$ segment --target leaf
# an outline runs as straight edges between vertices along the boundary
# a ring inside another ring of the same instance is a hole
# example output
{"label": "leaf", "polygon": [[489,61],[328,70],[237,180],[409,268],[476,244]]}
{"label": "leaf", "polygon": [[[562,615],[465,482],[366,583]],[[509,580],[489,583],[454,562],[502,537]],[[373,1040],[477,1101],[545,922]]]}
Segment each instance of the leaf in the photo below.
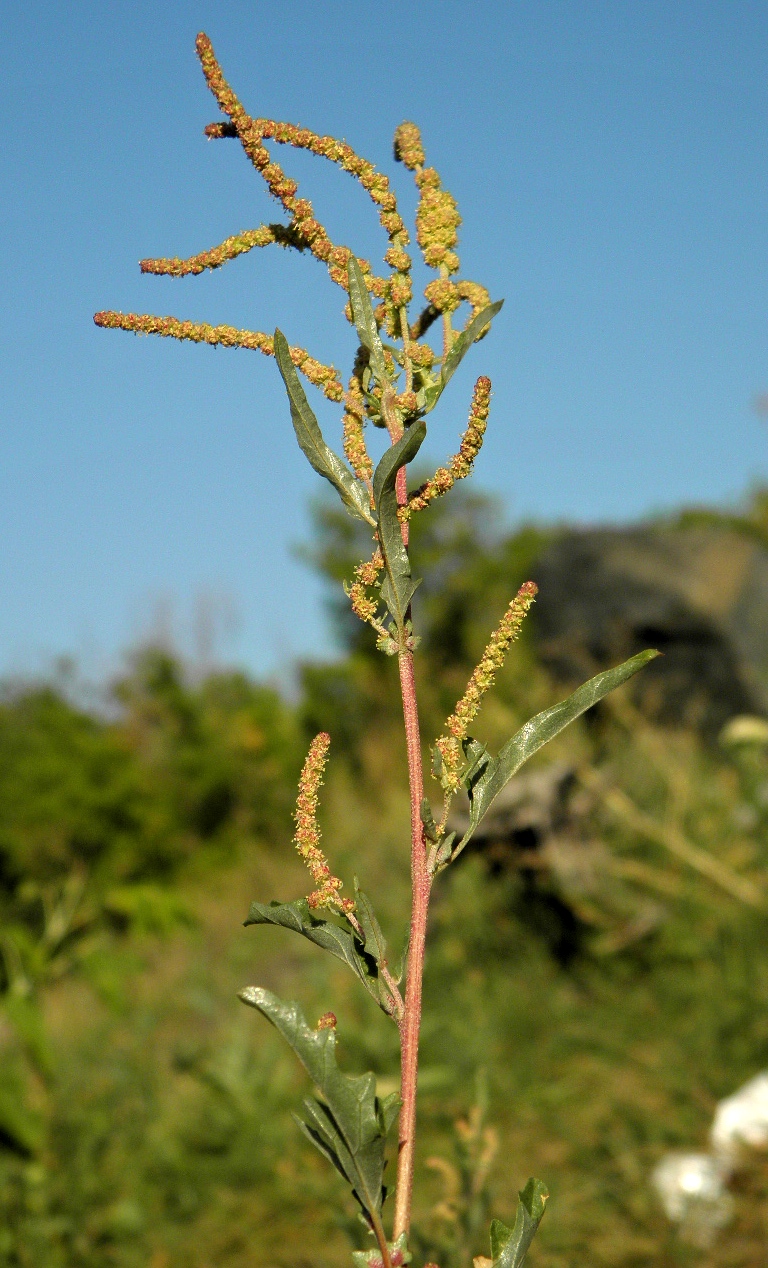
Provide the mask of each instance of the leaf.
{"label": "leaf", "polygon": [[352,255],[348,262],[348,273],[350,304],[355,325],[361,345],[368,351],[370,366],[378,383],[383,387],[390,381],[387,371],[382,343],[376,323],[364,277],[356,258]]}
{"label": "leaf", "polygon": [[374,959],[377,965],[385,961],[387,949],[386,942],[370,901],[367,896],[359,887],[357,876],[354,881],[356,909],[355,913],[365,936],[365,952]]}
{"label": "leaf", "polygon": [[301,1125],[306,1134],[347,1179],[362,1207],[374,1217],[378,1216],[383,1198],[385,1123],[391,1109],[390,1097],[383,1102],[377,1099],[375,1078],[372,1073],[354,1076],[342,1073],[336,1063],[336,1033],[334,1028],[313,1030],[307,1023],[297,1002],[285,1003],[265,989],[253,986],[241,991],[239,997],[243,1002],[261,1012],[280,1032],[294,1051],[324,1100],[305,1100],[306,1119]]}
{"label": "leaf", "polygon": [[[454,853],[453,859],[461,852],[495,799],[512,777],[528,759],[572,722],[611,691],[625,682],[660,653],[655,650],[646,650],[629,659],[621,665],[600,674],[587,681],[564,701],[534,716],[503,746],[496,758],[489,757],[489,761],[478,769],[477,761],[473,762],[469,776],[464,776],[470,799],[470,825]],[[469,755],[476,756],[468,747],[476,741],[470,741],[465,748]]]}
{"label": "leaf", "polygon": [[379,1100],[380,1116],[384,1131],[388,1132],[398,1115],[401,1104],[401,1099],[398,1092],[393,1092]]}
{"label": "leaf", "polygon": [[437,826],[430,803],[426,797],[423,797],[420,806],[420,816],[426,835],[430,841],[436,842],[440,839]]}
{"label": "leaf", "polygon": [[460,363],[474,342],[502,308],[504,301],[499,300],[485,308],[475,316],[466,328],[458,335],[446,357],[442,367],[440,379],[441,391],[444,389]]}
{"label": "leaf", "polygon": [[[383,1268],[381,1253],[377,1247],[364,1251],[352,1251],[352,1258],[355,1268]],[[394,1243],[387,1242],[392,1264],[407,1265],[412,1261],[412,1255],[408,1250],[407,1237],[404,1232]]]}
{"label": "leaf", "polygon": [[400,956],[392,973],[393,980],[399,985],[403,978],[407,967],[410,944],[410,930],[409,930]]}
{"label": "leaf", "polygon": [[499,1220],[492,1221],[490,1233],[493,1268],[521,1268],[523,1262],[543,1216],[549,1195],[545,1185],[539,1180],[531,1178],[519,1195],[518,1205],[514,1228],[510,1229]]}
{"label": "leaf", "polygon": [[375,958],[365,950],[353,934],[331,921],[314,916],[305,899],[283,904],[274,902],[267,905],[256,902],[251,904],[245,925],[270,924],[293,930],[314,944],[328,951],[352,970],[375,1000],[382,1006],[381,984]]}
{"label": "leaf", "polygon": [[374,498],[379,522],[378,529],[379,540],[387,571],[387,576],[381,588],[381,595],[401,632],[404,626],[407,609],[418,582],[413,582],[408,554],[403,542],[400,522],[397,515],[398,508],[395,484],[398,471],[415,457],[426,435],[426,424],[422,421],[408,428],[400,440],[386,450],[375,471],[373,481]]}
{"label": "leaf", "polygon": [[291,359],[289,346],[282,332],[275,330],[274,347],[275,357],[288,394],[293,425],[299,445],[314,469],[333,484],[344,503],[351,512],[373,526],[375,522],[370,510],[368,491],[363,483],[355,478],[347,466],[326,444],[314,413],[311,409],[295,368]]}

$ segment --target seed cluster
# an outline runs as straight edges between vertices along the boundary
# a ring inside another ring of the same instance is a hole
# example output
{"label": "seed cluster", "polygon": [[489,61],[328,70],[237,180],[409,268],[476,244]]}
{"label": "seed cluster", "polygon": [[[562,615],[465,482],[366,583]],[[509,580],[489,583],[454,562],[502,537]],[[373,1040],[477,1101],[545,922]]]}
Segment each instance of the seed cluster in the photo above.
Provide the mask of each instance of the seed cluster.
{"label": "seed cluster", "polygon": [[537,588],[534,582],[525,582],[508,607],[497,628],[494,632],[453,713],[445,722],[446,733],[435,742],[442,761],[441,783],[447,795],[452,795],[459,790],[463,757],[462,742],[468,737],[468,729],[477,713],[484,695],[493,684],[496,673],[502,666],[509,646],[517,639],[524,619],[535,599]]}

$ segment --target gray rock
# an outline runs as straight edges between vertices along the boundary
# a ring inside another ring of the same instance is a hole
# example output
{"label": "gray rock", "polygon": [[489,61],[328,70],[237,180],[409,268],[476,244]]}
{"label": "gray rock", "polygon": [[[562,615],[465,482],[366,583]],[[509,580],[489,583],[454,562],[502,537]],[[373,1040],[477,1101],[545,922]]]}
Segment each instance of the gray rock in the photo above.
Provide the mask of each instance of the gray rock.
{"label": "gray rock", "polygon": [[636,698],[644,710],[659,720],[695,725],[714,734],[731,716],[741,713],[768,714],[768,551],[759,541],[733,529],[707,526],[569,532],[557,540],[542,555],[533,575],[540,588],[533,621],[540,653],[550,670],[563,681],[575,682],[623,660],[645,647],[657,647],[663,654],[635,679]]}

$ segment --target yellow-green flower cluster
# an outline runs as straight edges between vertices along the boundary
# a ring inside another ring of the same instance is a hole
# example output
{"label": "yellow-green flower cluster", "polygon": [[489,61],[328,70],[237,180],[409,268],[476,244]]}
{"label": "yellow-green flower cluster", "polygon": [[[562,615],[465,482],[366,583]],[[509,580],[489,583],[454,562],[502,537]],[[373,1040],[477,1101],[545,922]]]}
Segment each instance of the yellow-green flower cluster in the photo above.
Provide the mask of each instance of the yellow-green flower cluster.
{"label": "yellow-green flower cluster", "polygon": [[401,274],[406,260],[405,275],[410,267],[410,259],[402,248],[408,241],[407,229],[397,209],[397,203],[387,177],[345,143],[289,123],[249,116],[224,78],[208,37],[201,33],[197,39],[197,50],[206,80],[219,106],[231,122],[211,124],[204,131],[209,138],[237,136],[253,164],[265,180],[270,191],[292,218],[291,229],[303,245],[327,265],[332,280],[348,290],[347,263],[352,254],[348,248],[334,245],[322,224],[315,219],[311,201],[296,197],[298,186],[271,157],[264,143],[265,139],[303,149],[330,160],[357,179],[379,209],[379,218],[398,256],[395,278],[385,279],[372,277],[369,262],[360,259],[359,263],[371,293],[397,306],[408,287]]}
{"label": "yellow-green flower cluster", "polygon": [[232,236],[216,247],[186,259],[174,258],[145,259],[140,261],[140,268],[143,273],[177,277],[201,274],[206,269],[214,269],[255,248],[268,246],[274,243],[303,249],[304,244],[290,227],[276,225],[267,225]]}
{"label": "yellow-green flower cluster", "polygon": [[413,494],[406,505],[398,513],[402,523],[413,513],[422,510],[434,500],[449,490],[457,480],[465,478],[470,475],[475,457],[481,448],[489,414],[491,390],[491,380],[482,375],[475,384],[467,427],[461,438],[459,452],[450,459],[448,466],[439,468],[432,477]]}
{"label": "yellow-green flower cluster", "polygon": [[318,792],[322,783],[330,741],[328,733],[319,733],[312,742],[300,778],[295,817],[296,829],[294,841],[299,854],[305,862],[317,888],[307,899],[310,908],[335,907],[344,912],[353,912],[355,904],[352,899],[341,899],[339,892],[343,886],[341,880],[333,875],[319,844],[321,835],[317,819]]}
{"label": "yellow-green flower cluster", "polygon": [[353,471],[358,478],[370,484],[373,474],[373,464],[368,452],[364,434],[365,412],[365,403],[357,367],[349,382],[348,389],[344,399],[345,411],[343,418],[343,441],[345,455]]}
{"label": "yellow-green flower cluster", "polygon": [[[261,332],[242,330],[224,325],[217,326],[183,321],[170,317],[104,311],[94,314],[95,325],[105,328],[116,328],[139,334],[153,334],[185,341],[204,342],[214,346],[234,347],[260,351],[269,356],[274,355],[273,337]],[[342,401],[344,394],[342,384],[334,367],[325,365],[310,356],[302,347],[290,347],[290,353],[293,364],[311,383],[320,388],[326,397],[335,402]]]}
{"label": "yellow-green flower cluster", "polygon": [[458,230],[461,220],[455,200],[450,193],[442,188],[439,175],[434,168],[424,168],[417,172],[415,179],[420,192],[420,196],[416,214],[417,239],[427,266],[434,268],[444,267],[449,274],[457,271],[460,259],[454,250],[458,239]]}
{"label": "yellow-green flower cluster", "polygon": [[384,565],[383,557],[378,547],[372,558],[360,564],[355,568],[354,573],[356,580],[349,587],[347,592],[353,611],[361,621],[374,623],[378,604],[367,596],[366,591],[375,584]]}
{"label": "yellow-green flower cluster", "polygon": [[464,764],[462,742],[468,737],[468,729],[477,713],[484,695],[493,684],[496,673],[502,666],[508,648],[518,636],[525,616],[534,602],[537,591],[536,584],[530,581],[523,584],[502,618],[452,715],[445,722],[446,733],[437,739],[436,748],[442,760],[441,783],[447,795],[452,795],[459,790],[461,770]]}
{"label": "yellow-green flower cluster", "polygon": [[[460,299],[470,304],[471,311],[467,324],[481,311],[491,303],[490,295],[487,289],[480,284],[467,280],[461,280],[456,283],[457,293]],[[485,330],[476,337],[481,338]]]}
{"label": "yellow-green flower cluster", "polygon": [[419,171],[425,163],[425,156],[420,131],[416,124],[407,121],[399,125],[395,132],[394,141],[394,159],[403,163],[408,170]]}

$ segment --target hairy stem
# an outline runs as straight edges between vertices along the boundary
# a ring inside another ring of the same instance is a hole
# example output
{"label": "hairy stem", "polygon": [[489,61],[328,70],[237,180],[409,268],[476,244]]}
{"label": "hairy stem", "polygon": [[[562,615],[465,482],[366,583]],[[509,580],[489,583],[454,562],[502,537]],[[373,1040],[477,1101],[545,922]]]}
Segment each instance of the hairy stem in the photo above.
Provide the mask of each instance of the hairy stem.
{"label": "hairy stem", "polygon": [[[410,1223],[414,1169],[418,1051],[422,1004],[422,987],[427,920],[431,880],[427,865],[426,845],[420,811],[423,794],[423,778],[418,707],[412,651],[402,647],[398,656],[407,752],[410,794],[412,906],[404,1014],[400,1022],[401,1056],[401,1109],[399,1119],[398,1162],[393,1239],[409,1232]],[[407,501],[406,467],[398,472],[396,487],[398,503],[403,506]],[[404,546],[409,545],[409,525],[406,521],[400,525]]]}
{"label": "hairy stem", "polygon": [[409,1230],[413,1184],[419,1035],[421,1018],[423,969],[429,898],[431,887],[420,808],[423,795],[423,780],[418,712],[414,673],[413,654],[409,651],[401,651],[399,665],[409,771],[411,820],[411,856],[412,902],[410,944],[405,999],[405,1011],[401,1026],[401,1107],[399,1121],[399,1146],[396,1199],[393,1236],[395,1240]]}

